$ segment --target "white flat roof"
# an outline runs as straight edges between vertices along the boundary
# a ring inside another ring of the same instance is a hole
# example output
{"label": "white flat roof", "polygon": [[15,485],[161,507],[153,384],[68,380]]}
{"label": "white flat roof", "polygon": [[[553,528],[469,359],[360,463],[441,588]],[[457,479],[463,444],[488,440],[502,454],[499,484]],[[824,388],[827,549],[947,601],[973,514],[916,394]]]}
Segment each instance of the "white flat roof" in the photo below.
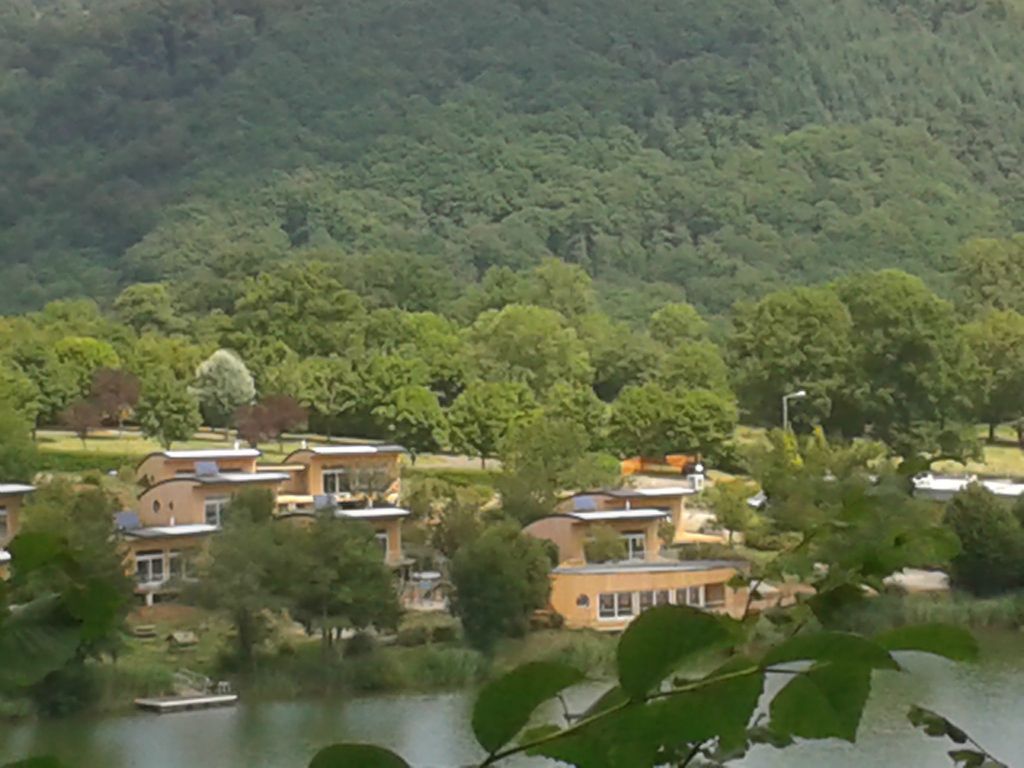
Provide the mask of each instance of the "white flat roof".
{"label": "white flat roof", "polygon": [[927,474],[918,476],[913,479],[915,490],[926,491],[930,490],[944,492],[957,493],[973,483],[977,483],[995,495],[1015,498],[1024,495],[1024,483],[1015,482],[1008,480],[978,480],[976,476],[960,477],[938,476]]}
{"label": "white flat roof", "polygon": [[223,458],[257,458],[263,454],[260,450],[249,448],[241,448],[237,449],[207,449],[185,450],[170,450],[159,453],[169,459],[195,459],[199,460]]}
{"label": "white flat roof", "polygon": [[345,455],[399,453],[406,451],[401,446],[389,445],[331,445],[329,446],[310,446],[306,449],[317,455]]}
{"label": "white flat roof", "polygon": [[668,514],[661,510],[651,509],[626,509],[622,510],[580,511],[571,512],[566,514],[581,521],[590,522],[614,520],[649,519],[668,518]]}
{"label": "white flat roof", "polygon": [[15,495],[27,493],[36,490],[34,486],[26,484],[10,483],[0,483],[0,495]]}
{"label": "white flat roof", "polygon": [[394,517],[403,517],[407,516],[411,513],[405,509],[390,507],[382,507],[380,508],[352,509],[341,509],[337,510],[336,514],[341,517],[348,517],[356,519],[368,519]]}
{"label": "white flat roof", "polygon": [[217,526],[206,524],[185,524],[187,525],[143,527],[126,532],[127,534],[141,538],[173,537],[212,533],[220,530]]}
{"label": "white flat roof", "polygon": [[609,494],[617,497],[626,496],[655,497],[667,497],[674,496],[693,495],[698,492],[691,487],[687,486],[672,486],[670,487],[659,487],[618,489]]}
{"label": "white flat roof", "polygon": [[189,475],[189,479],[195,479],[205,483],[237,483],[242,484],[246,483],[279,482],[290,479],[290,474],[283,472],[257,472],[253,473],[239,472],[219,472],[211,475]]}

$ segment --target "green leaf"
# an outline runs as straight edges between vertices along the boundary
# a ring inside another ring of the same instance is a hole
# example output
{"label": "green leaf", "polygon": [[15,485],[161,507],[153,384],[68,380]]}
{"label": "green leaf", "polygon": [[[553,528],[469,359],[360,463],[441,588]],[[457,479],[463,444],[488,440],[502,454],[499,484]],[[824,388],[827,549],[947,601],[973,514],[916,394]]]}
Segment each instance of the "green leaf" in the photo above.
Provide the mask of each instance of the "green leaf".
{"label": "green leaf", "polygon": [[585,710],[584,716],[589,717],[611,709],[628,701],[628,697],[619,685],[610,688]]}
{"label": "green leaf", "polygon": [[972,660],[977,658],[979,651],[977,642],[971,633],[964,629],[942,624],[924,624],[901,627],[875,635],[874,642],[890,651],[913,650],[941,656],[956,661]]}
{"label": "green leaf", "polygon": [[866,597],[863,589],[857,585],[846,583],[819,593],[809,598],[806,603],[823,626],[830,626],[836,618],[848,612],[850,608],[864,601]]}
{"label": "green leaf", "polygon": [[853,742],[870,690],[870,667],[857,664],[829,663],[813,667],[806,672],[796,676],[775,696],[770,705],[771,727],[777,733],[812,739],[836,737]]}
{"label": "green leaf", "polygon": [[883,647],[858,635],[840,632],[827,631],[797,635],[769,650],[762,659],[762,666],[766,667],[783,663],[802,660],[817,661],[829,661],[860,664],[875,669],[899,670],[899,665]]}
{"label": "green leaf", "polygon": [[373,745],[355,744],[336,744],[323,749],[315,755],[308,768],[409,768],[408,763],[391,751]]}
{"label": "green leaf", "polygon": [[12,610],[0,626],[0,659],[17,659],[17,664],[0,664],[0,688],[12,688],[25,687],[37,682],[69,661],[76,653],[81,637],[80,627],[70,621],[57,597],[47,597],[38,599]]}
{"label": "green leaf", "polygon": [[82,623],[82,634],[84,641],[92,640],[106,636],[117,621],[121,608],[125,601],[123,593],[111,584],[92,580],[84,588],[69,591],[65,598],[68,611]]}
{"label": "green leaf", "polygon": [[724,645],[734,638],[734,634],[723,618],[685,606],[663,605],[646,611],[631,623],[621,638],[617,650],[618,676],[622,688],[632,699],[640,699],[683,661],[699,653]]}
{"label": "green leaf", "polygon": [[974,750],[964,749],[950,750],[948,754],[955,764],[964,768],[979,768],[985,764],[986,757],[985,754]]}
{"label": "green leaf", "polygon": [[15,564],[15,573],[20,578],[31,572],[46,566],[67,556],[67,544],[61,537],[48,533],[22,533],[15,537],[8,546],[12,559]]}
{"label": "green leaf", "polygon": [[478,696],[472,715],[472,728],[478,741],[488,753],[493,753],[509,742],[526,724],[536,708],[564,689],[581,681],[584,674],[567,665],[550,662],[534,662],[519,667],[487,685]]}
{"label": "green leaf", "polygon": [[943,716],[928,709],[915,705],[908,710],[908,719],[914,726],[922,729],[927,735],[935,737],[947,737],[959,745],[968,742],[968,736],[964,731]]}

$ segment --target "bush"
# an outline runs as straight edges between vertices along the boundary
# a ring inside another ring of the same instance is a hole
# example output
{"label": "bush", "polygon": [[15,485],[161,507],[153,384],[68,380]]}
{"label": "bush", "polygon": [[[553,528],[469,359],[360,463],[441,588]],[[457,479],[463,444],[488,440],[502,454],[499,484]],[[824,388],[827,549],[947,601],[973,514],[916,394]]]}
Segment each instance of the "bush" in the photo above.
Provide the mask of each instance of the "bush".
{"label": "bush", "polygon": [[108,454],[97,452],[62,452],[42,450],[38,454],[39,462],[38,471],[70,473],[80,473],[94,470],[105,473],[112,470],[116,471],[129,464],[132,468],[132,479],[134,479],[134,469],[139,457],[130,455],[118,454]]}
{"label": "bush", "polygon": [[344,657],[348,658],[364,656],[376,650],[378,644],[376,638],[371,634],[367,632],[358,632],[346,642],[344,649]]}
{"label": "bush", "polygon": [[592,536],[585,543],[585,556],[588,563],[598,563],[620,561],[625,560],[627,556],[627,547],[624,539],[615,529],[608,525],[599,525],[592,528]]}
{"label": "bush", "polygon": [[98,699],[99,691],[96,678],[91,667],[82,662],[69,664],[51,673],[31,689],[31,696],[39,714],[49,717],[60,717],[70,715],[86,709]]}
{"label": "bush", "polygon": [[1020,586],[1024,580],[1024,529],[1009,507],[986,489],[976,484],[972,484],[951,499],[947,507],[944,521],[960,539],[961,551],[951,562],[950,575],[952,584],[980,596],[995,595]]}
{"label": "bush", "polygon": [[453,624],[446,624],[433,627],[430,635],[431,642],[440,643],[453,642],[458,639],[458,628]]}
{"label": "bush", "polygon": [[403,647],[412,647],[426,644],[430,639],[430,630],[425,626],[420,625],[402,628],[398,633],[396,639],[396,644]]}

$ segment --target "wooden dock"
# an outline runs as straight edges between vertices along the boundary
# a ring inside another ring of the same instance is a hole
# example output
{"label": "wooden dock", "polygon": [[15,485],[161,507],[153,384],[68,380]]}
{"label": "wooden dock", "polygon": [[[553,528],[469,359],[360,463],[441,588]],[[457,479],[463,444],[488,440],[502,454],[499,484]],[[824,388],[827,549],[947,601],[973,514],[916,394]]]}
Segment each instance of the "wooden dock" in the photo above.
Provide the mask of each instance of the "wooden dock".
{"label": "wooden dock", "polygon": [[186,711],[231,706],[235,705],[239,698],[237,694],[212,694],[210,695],[202,695],[135,699],[135,705],[141,709],[162,714]]}

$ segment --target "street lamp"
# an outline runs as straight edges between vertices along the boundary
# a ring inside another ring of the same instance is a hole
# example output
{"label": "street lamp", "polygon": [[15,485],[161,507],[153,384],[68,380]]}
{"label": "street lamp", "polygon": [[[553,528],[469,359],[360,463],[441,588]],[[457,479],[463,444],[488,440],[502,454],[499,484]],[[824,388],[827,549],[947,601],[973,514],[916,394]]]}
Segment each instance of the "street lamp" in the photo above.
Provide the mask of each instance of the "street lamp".
{"label": "street lamp", "polygon": [[789,427],[788,409],[790,400],[799,400],[805,398],[807,395],[807,391],[802,389],[783,396],[782,401],[783,431],[788,431]]}

